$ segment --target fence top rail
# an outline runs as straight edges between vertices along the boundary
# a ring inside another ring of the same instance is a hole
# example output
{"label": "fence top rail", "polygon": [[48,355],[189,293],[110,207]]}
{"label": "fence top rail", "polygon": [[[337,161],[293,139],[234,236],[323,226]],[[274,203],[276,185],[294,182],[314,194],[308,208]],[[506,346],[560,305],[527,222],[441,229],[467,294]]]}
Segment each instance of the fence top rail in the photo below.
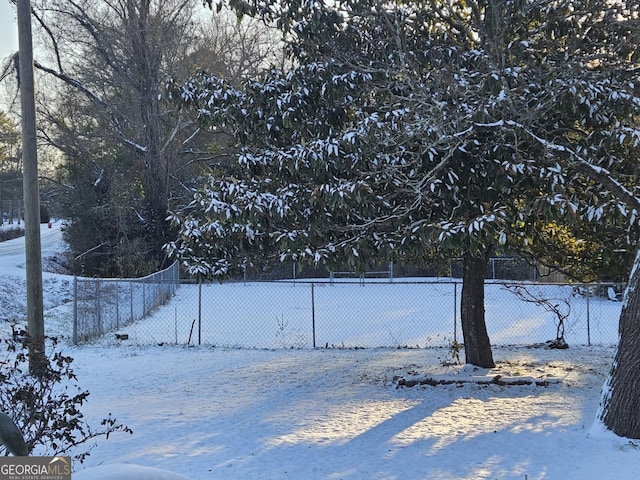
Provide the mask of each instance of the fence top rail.
{"label": "fence top rail", "polygon": [[[347,285],[396,285],[419,284],[462,284],[462,278],[394,278],[392,282],[387,278],[345,278],[337,279],[323,278],[301,279],[261,280],[245,280],[241,279],[227,280],[221,282],[217,280],[205,281],[200,281],[193,279],[180,279],[180,284],[200,284],[204,285],[227,284],[270,284],[293,285],[299,284],[316,285],[325,285],[329,286],[338,284]],[[608,286],[619,286],[623,287],[627,284],[623,282],[598,282],[582,283],[574,282],[570,283],[566,282],[539,282],[527,280],[523,280],[485,279],[485,284],[490,285],[520,285],[543,286],[581,287]]]}
{"label": "fence top rail", "polygon": [[154,280],[154,282],[159,283],[159,281],[153,278],[163,274],[171,271],[177,269],[177,261],[168,267],[164,269],[142,277],[118,278],[87,277],[77,276],[73,277],[79,282],[94,282],[98,281],[103,282],[136,282],[141,283],[150,280]]}

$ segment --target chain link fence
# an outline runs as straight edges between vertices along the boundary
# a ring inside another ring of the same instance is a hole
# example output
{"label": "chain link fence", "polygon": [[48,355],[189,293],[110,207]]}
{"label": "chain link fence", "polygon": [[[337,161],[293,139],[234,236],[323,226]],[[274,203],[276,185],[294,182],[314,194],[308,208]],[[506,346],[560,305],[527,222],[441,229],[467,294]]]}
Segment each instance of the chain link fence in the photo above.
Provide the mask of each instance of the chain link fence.
{"label": "chain link fence", "polygon": [[[460,315],[461,281],[457,279],[332,279],[304,281],[236,282],[181,285],[172,301],[141,321],[121,323],[119,336],[107,335],[101,341],[139,344],[201,344],[230,348],[405,348],[450,347],[454,341],[462,342]],[[622,284],[556,284],[488,280],[485,289],[486,323],[491,342],[498,345],[526,345],[539,344],[562,337],[570,345],[614,344],[618,339],[618,321],[621,309]],[[92,295],[97,296],[95,286]]]}
{"label": "chain link fence", "polygon": [[168,268],[145,277],[133,279],[107,279],[74,277],[73,331],[72,338],[74,344],[90,341],[109,332],[114,332],[146,317],[157,310],[160,306],[166,304],[175,293],[180,281],[179,276],[179,266],[176,262]]}

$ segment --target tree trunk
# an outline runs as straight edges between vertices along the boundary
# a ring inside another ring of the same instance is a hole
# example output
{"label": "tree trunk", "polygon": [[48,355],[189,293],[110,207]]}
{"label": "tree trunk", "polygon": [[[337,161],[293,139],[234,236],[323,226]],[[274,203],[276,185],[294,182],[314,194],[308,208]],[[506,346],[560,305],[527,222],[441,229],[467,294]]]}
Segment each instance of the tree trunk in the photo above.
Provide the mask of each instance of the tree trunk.
{"label": "tree trunk", "polygon": [[603,396],[598,417],[608,429],[620,436],[629,438],[640,439],[640,289],[640,251],[639,249],[625,294],[624,301],[619,323],[619,340],[616,355],[608,378],[603,389]]}
{"label": "tree trunk", "polygon": [[146,149],[142,156],[144,173],[143,177],[144,197],[146,210],[145,215],[148,245],[154,250],[150,253],[161,263],[164,256],[162,247],[168,240],[168,223],[166,219],[168,214],[167,158],[160,145],[164,144],[162,117],[158,96],[162,73],[162,57],[157,45],[153,45],[154,38],[149,34],[150,26],[154,20],[152,10],[152,2],[145,0],[144,2],[128,0],[127,5],[128,16],[131,23],[130,37],[133,53],[138,60],[134,67],[137,75],[137,87],[139,96],[141,121],[144,128],[139,134]]}
{"label": "tree trunk", "polygon": [[461,304],[461,320],[466,363],[485,368],[491,368],[495,366],[492,355],[491,346],[486,328],[484,304],[484,281],[486,268],[488,260],[488,254],[478,257],[468,252],[463,255],[463,280]]}

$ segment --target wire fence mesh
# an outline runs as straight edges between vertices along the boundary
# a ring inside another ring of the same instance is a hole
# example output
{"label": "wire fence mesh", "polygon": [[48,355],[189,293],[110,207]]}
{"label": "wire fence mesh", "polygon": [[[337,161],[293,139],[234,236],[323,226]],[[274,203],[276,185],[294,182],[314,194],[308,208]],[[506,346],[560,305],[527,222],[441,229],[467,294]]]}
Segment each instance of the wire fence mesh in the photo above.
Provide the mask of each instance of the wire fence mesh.
{"label": "wire fence mesh", "polygon": [[179,266],[176,262],[168,268],[145,277],[134,279],[109,279],[74,277],[74,312],[72,340],[74,344],[85,342],[98,337],[106,333],[116,331],[148,316],[160,306],[166,303],[175,293],[180,281],[179,276]]}
{"label": "wire fence mesh", "polygon": [[[213,346],[235,348],[371,348],[376,347],[415,348],[451,346],[453,341],[462,342],[460,314],[461,281],[456,279],[422,279],[384,280],[362,279],[338,281],[334,280],[210,283],[181,285],[173,299],[141,321],[129,322],[114,335],[103,336],[105,342],[124,341],[137,344],[204,344]],[[574,285],[525,282],[500,282],[488,280],[485,286],[485,304],[487,329],[493,345],[529,345],[554,340],[560,335],[570,344],[613,344],[618,340],[618,321],[621,309],[620,293],[624,286],[620,284]]]}

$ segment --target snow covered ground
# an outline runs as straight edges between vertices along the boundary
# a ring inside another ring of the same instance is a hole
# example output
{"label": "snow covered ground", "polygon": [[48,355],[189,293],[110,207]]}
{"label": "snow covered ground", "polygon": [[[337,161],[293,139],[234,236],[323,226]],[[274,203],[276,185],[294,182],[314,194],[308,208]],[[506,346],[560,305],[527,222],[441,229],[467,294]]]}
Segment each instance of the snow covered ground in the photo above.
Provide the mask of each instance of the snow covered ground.
{"label": "snow covered ground", "polygon": [[[453,365],[447,348],[411,349],[235,349],[205,346],[100,344],[62,347],[73,357],[79,385],[91,393],[83,412],[93,426],[109,413],[133,430],[133,435],[117,434],[99,440],[85,465],[76,465],[77,470],[101,464],[128,463],[171,470],[193,479],[416,480],[508,479],[529,480],[637,479],[640,475],[640,443],[612,436],[593,423],[602,387],[614,354],[613,346],[573,346],[567,350],[519,347],[495,347],[495,358],[499,365],[492,372]],[[3,311],[19,319],[23,313],[24,271],[20,255],[2,254],[0,245],[0,295]],[[68,328],[72,279],[66,276],[46,273],[44,279],[49,334]],[[398,387],[399,380],[446,374],[464,378],[498,375],[549,380],[549,386],[468,383],[436,386]],[[50,256],[56,249],[45,249]]]}

